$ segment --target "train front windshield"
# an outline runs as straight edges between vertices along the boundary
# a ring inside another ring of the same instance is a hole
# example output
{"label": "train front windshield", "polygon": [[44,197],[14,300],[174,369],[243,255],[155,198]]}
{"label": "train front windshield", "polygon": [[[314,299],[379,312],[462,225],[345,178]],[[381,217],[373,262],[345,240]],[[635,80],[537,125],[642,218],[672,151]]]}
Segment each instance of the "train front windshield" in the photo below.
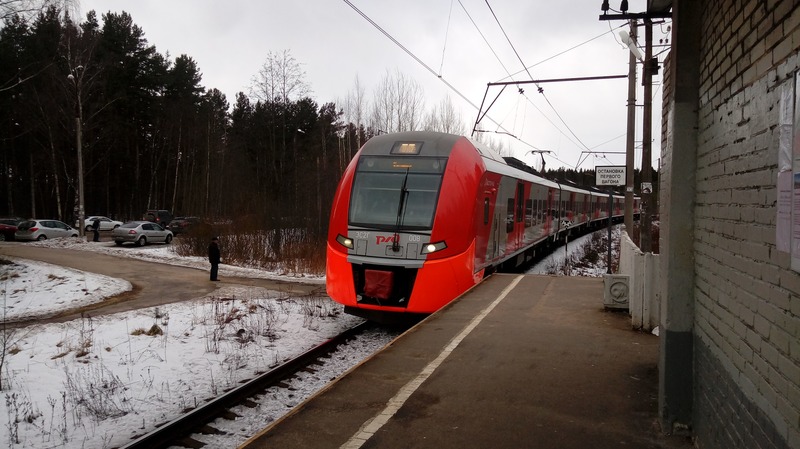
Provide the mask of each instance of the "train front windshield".
{"label": "train front windshield", "polygon": [[446,161],[442,158],[362,156],[359,161],[353,185],[349,219],[351,225],[394,230],[414,230],[431,229]]}

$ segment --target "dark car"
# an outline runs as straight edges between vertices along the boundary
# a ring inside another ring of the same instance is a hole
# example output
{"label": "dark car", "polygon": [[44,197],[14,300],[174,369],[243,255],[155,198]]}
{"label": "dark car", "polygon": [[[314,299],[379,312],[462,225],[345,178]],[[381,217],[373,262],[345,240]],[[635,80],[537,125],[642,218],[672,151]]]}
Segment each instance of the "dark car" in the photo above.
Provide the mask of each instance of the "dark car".
{"label": "dark car", "polygon": [[148,210],[144,213],[143,220],[153,222],[159,224],[163,227],[169,225],[173,218],[171,212],[167,210]]}
{"label": "dark car", "polygon": [[174,235],[190,232],[193,228],[194,229],[203,224],[202,220],[198,217],[194,217],[190,216],[186,217],[180,216],[182,217],[175,217],[166,228],[172,231]]}
{"label": "dark car", "polygon": [[17,230],[17,225],[21,222],[26,220],[19,218],[0,218],[0,241],[11,241],[15,240],[14,235]]}

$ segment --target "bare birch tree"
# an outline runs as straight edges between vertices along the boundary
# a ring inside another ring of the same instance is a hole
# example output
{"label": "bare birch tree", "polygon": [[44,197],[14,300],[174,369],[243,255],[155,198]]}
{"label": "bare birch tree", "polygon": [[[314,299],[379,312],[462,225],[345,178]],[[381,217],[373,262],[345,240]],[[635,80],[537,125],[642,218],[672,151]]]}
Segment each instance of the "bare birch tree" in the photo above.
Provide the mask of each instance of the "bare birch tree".
{"label": "bare birch tree", "polygon": [[424,113],[424,93],[422,87],[414,80],[407,77],[397,69],[392,75],[388,70],[381,82],[375,90],[370,117],[370,125],[379,132],[391,132],[412,131],[418,129]]}
{"label": "bare birch tree", "polygon": [[423,129],[429,131],[435,131],[459,135],[465,134],[466,130],[461,114],[454,106],[451,99],[448,94],[438,105],[435,105],[426,115],[425,121],[423,125]]}
{"label": "bare birch tree", "polygon": [[272,102],[279,102],[285,104],[291,101],[295,101],[309,94],[311,90],[305,79],[305,74],[300,63],[292,56],[290,50],[284,50],[280,53],[268,52],[266,60],[253,80],[251,88],[251,95],[265,103]]}
{"label": "bare birch tree", "polygon": [[[352,123],[357,127],[364,125],[365,116],[367,107],[365,95],[365,89],[357,76],[354,82],[353,89],[349,91],[343,103],[343,118],[346,123]],[[361,147],[361,141],[355,143],[357,147]]]}
{"label": "bare birch tree", "polygon": [[353,87],[347,94],[344,100],[341,102],[343,106],[341,111],[344,122],[351,124],[355,132],[348,132],[346,127],[344,130],[343,137],[339,142],[338,161],[339,159],[339,173],[343,172],[346,165],[352,158],[354,153],[362,144],[362,135],[361,131],[365,126],[366,113],[367,107],[365,89],[361,83],[359,78],[356,76]]}
{"label": "bare birch tree", "polygon": [[60,2],[49,0],[0,0],[0,22],[15,15],[19,15],[24,17],[28,17],[40,11],[51,4],[59,4]]}

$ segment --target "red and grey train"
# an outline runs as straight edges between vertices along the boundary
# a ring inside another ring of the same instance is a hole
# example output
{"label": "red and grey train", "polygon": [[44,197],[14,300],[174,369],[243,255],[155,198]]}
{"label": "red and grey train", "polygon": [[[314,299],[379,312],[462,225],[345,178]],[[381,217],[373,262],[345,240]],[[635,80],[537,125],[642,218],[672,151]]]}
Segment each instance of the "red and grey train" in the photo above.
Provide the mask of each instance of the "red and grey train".
{"label": "red and grey train", "polygon": [[[466,137],[435,132],[405,132],[376,136],[364,144],[346,169],[334,197],[327,242],[327,292],[332,299],[344,305],[347,313],[377,320],[388,313],[431,314],[469,289],[499,267],[510,268],[529,262],[540,251],[565,237],[568,231],[582,232],[608,224],[609,195],[556,183],[510,165],[494,151]],[[619,222],[624,216],[624,196],[612,197],[612,219]],[[639,210],[638,197],[634,205],[634,214]]]}

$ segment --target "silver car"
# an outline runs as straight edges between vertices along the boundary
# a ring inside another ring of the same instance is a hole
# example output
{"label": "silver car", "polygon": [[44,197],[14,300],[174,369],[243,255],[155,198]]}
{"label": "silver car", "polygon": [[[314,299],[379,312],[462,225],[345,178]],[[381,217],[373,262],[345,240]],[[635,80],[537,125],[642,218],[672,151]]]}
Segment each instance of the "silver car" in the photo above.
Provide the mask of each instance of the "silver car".
{"label": "silver car", "polygon": [[14,235],[16,240],[24,241],[43,240],[62,237],[78,237],[78,230],[69,226],[65,223],[57,220],[48,220],[34,219],[21,222],[17,226],[17,230]]}
{"label": "silver car", "polygon": [[172,232],[163,228],[159,224],[147,221],[134,221],[125,223],[118,227],[112,229],[112,237],[118,247],[127,242],[134,243],[138,246],[143,246],[149,243],[158,243],[162,242],[167,244],[171,243],[173,236]]}

